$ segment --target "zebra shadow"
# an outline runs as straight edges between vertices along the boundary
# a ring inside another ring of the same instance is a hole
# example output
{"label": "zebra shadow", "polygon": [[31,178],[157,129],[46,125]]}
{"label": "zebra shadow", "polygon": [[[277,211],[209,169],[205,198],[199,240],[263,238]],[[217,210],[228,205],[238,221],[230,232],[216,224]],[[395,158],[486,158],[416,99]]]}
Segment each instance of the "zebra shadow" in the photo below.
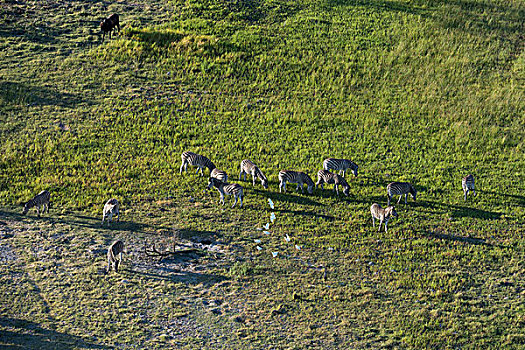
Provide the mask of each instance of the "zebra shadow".
{"label": "zebra shadow", "polygon": [[290,192],[286,193],[274,192],[265,190],[253,189],[251,190],[260,195],[265,196],[277,202],[281,201],[286,202],[297,204],[315,206],[321,206],[323,205],[319,202],[304,196],[313,196],[315,193],[311,195],[307,194],[306,188],[304,194],[302,197],[300,191],[295,195],[291,194]]}
{"label": "zebra shadow", "polygon": [[515,201],[516,204],[521,205],[525,205],[525,196],[516,195],[492,191],[482,190],[476,189],[476,192],[478,195],[483,194],[488,194],[493,197],[495,197],[500,196],[509,198]]}
{"label": "zebra shadow", "polygon": [[87,342],[80,337],[44,328],[38,323],[21,319],[6,317],[0,317],[0,326],[3,330],[0,339],[0,343],[2,343],[2,349],[19,349],[23,348],[44,349],[56,349],[58,343],[60,349],[76,349],[80,348],[87,349],[113,349],[113,347],[97,344]]}
{"label": "zebra shadow", "polygon": [[493,246],[492,244],[488,243],[485,239],[479,238],[469,237],[465,237],[457,236],[449,234],[439,233],[428,231],[423,234],[429,238],[433,238],[450,241],[467,243],[467,244],[487,246]]}
{"label": "zebra shadow", "polygon": [[494,212],[475,208],[450,204],[448,204],[430,201],[420,201],[415,203],[416,208],[418,206],[432,209],[437,210],[442,214],[449,212],[451,213],[451,217],[458,218],[469,217],[479,219],[492,220],[501,218],[501,213]]}
{"label": "zebra shadow", "polygon": [[320,218],[324,219],[328,221],[332,221],[335,220],[335,216],[321,214],[311,211],[301,210],[297,210],[281,209],[283,210],[276,209],[277,212],[282,213],[287,213],[295,215],[306,216],[311,217]]}

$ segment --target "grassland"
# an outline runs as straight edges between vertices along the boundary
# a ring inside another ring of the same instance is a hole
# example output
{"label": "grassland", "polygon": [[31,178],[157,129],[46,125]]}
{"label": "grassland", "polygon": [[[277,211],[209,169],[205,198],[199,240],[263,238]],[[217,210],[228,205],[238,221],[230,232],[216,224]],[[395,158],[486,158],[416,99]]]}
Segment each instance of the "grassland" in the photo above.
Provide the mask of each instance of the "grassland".
{"label": "grassland", "polygon": [[[6,1],[0,5],[0,296],[0,345],[5,348],[80,349],[131,348],[279,349],[450,348],[525,348],[524,183],[525,66],[524,1],[469,0],[361,1],[214,1],[202,0],[90,2],[92,1]],[[179,175],[180,155],[185,149],[206,155],[235,179],[241,159],[252,158],[270,178],[270,191],[245,181],[246,204],[243,210],[217,206],[218,192],[205,192],[206,179],[191,173]],[[325,157],[349,157],[360,165],[359,176],[350,178],[350,196],[337,198],[329,189],[312,195],[278,193],[277,172],[285,168],[305,171],[314,176]],[[395,206],[400,218],[390,222],[388,234],[371,229],[370,203],[386,204],[385,185],[396,180],[415,183],[419,200]],[[103,274],[106,247],[118,237],[128,246],[122,273]],[[52,193],[51,214],[37,218],[34,212],[22,217],[19,205],[44,188]],[[97,22],[112,12],[120,13],[123,29],[117,38],[101,43]],[[109,227],[99,227],[103,203],[112,196],[122,201],[122,221]],[[194,251],[159,261],[143,255],[144,247],[155,242],[158,248],[190,248]],[[479,196],[463,201],[461,177],[475,174]],[[277,217],[266,236],[260,229],[274,212]],[[271,211],[268,197],[276,204]]]}

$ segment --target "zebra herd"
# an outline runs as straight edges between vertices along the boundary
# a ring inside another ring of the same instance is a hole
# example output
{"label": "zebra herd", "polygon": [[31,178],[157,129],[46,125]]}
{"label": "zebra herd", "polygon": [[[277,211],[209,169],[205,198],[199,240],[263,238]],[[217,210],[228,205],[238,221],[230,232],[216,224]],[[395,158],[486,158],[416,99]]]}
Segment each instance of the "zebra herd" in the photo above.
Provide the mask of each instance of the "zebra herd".
{"label": "zebra herd", "polygon": [[[356,177],[358,173],[358,166],[352,160],[330,158],[323,160],[323,169],[319,170],[317,174],[318,181],[314,183],[307,173],[289,170],[281,170],[278,175],[280,192],[286,192],[286,182],[297,184],[297,192],[300,187],[303,194],[305,183],[309,194],[313,194],[313,189],[320,186],[323,191],[325,183],[334,185],[334,191],[339,195],[338,185],[342,187],[344,195],[348,196],[350,187],[345,178],[346,172],[349,168]],[[225,195],[234,197],[232,208],[239,202],[239,207],[242,207],[244,194],[243,187],[237,183],[228,183],[228,176],[226,172],[218,169],[207,157],[192,152],[186,151],[181,154],[182,162],[180,169],[180,174],[187,169],[188,165],[197,167],[197,173],[204,175],[203,169],[208,168],[210,172],[207,189],[216,188],[220,195],[220,203],[224,204]],[[393,196],[399,195],[398,205],[404,195],[406,204],[409,193],[415,202],[417,192],[412,184],[405,182],[393,182],[387,185],[387,207],[383,208],[377,203],[373,203],[370,208],[374,228],[375,220],[379,220],[379,231],[383,222],[386,233],[388,221],[393,217],[399,217],[394,207],[389,205]],[[252,176],[253,187],[257,180],[260,180],[262,186],[268,190],[268,179],[256,164],[246,158],[240,164],[239,181],[243,176],[245,181],[248,173]],[[24,204],[23,214],[25,215],[31,208],[35,207],[39,217],[40,211],[49,213],[50,191],[44,190]],[[117,272],[124,250],[123,241],[117,240],[108,249],[108,262],[107,273],[113,267]],[[103,210],[102,226],[107,219],[108,226],[114,216],[119,222],[119,201],[113,197],[105,203]],[[465,201],[471,190],[476,197],[474,176],[470,174],[462,178],[462,187]],[[332,174],[331,170],[340,171]]]}

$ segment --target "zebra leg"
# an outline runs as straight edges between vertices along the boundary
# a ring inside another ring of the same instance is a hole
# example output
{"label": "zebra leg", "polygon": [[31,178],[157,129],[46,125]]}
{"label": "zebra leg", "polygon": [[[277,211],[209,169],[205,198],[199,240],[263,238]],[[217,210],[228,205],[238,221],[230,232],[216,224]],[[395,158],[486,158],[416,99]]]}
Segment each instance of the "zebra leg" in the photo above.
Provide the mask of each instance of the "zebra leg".
{"label": "zebra leg", "polygon": [[221,202],[223,206],[225,204],[224,201],[224,196],[221,192],[220,200],[220,204]]}
{"label": "zebra leg", "polygon": [[405,204],[407,204],[407,195],[409,194],[405,194]]}
{"label": "zebra leg", "polygon": [[336,184],[334,184],[334,190],[337,194],[339,197],[338,185]]}
{"label": "zebra leg", "polygon": [[477,195],[475,191],[475,189],[473,189],[473,196],[476,196]]}
{"label": "zebra leg", "polygon": [[387,195],[387,199],[388,197],[387,204],[387,208],[390,204],[390,201],[392,197],[388,194]]}
{"label": "zebra leg", "polygon": [[403,195],[400,195],[399,200],[398,198],[397,204],[399,204],[401,200]]}
{"label": "zebra leg", "polygon": [[379,233],[382,223],[383,223],[383,219],[379,219],[380,221],[378,231]]}
{"label": "zebra leg", "polygon": [[38,216],[39,218],[40,216],[40,205],[37,205],[36,208]]}
{"label": "zebra leg", "polygon": [[387,233],[387,226],[388,220],[385,220],[385,233]]}
{"label": "zebra leg", "polygon": [[464,190],[464,200],[466,201],[467,200],[467,196],[468,190]]}
{"label": "zebra leg", "polygon": [[236,195],[234,195],[234,202],[231,208],[234,208],[237,203],[238,199],[238,196]]}
{"label": "zebra leg", "polygon": [[255,172],[252,172],[252,178],[253,186],[255,186],[256,179],[256,175]]}
{"label": "zebra leg", "polygon": [[182,174],[183,168],[186,172],[186,168],[185,165],[187,164],[183,161],[180,168],[180,174]]}
{"label": "zebra leg", "polygon": [[343,169],[343,177],[346,177],[346,169]]}
{"label": "zebra leg", "polygon": [[116,214],[116,222],[119,222],[120,216],[119,212],[117,209],[115,216]]}
{"label": "zebra leg", "polygon": [[375,218],[376,217],[372,216],[373,224],[374,229],[375,227]]}
{"label": "zebra leg", "polygon": [[242,168],[239,174],[239,180],[241,180],[241,177],[243,173]]}
{"label": "zebra leg", "polygon": [[240,203],[239,207],[241,208],[243,205],[243,197],[241,194],[239,195]]}

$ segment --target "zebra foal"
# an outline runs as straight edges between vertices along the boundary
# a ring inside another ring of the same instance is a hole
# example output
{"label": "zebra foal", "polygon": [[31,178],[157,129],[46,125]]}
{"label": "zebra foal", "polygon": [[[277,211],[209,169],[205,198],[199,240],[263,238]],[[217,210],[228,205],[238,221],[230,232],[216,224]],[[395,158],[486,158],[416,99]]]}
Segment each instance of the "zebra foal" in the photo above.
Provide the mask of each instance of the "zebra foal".
{"label": "zebra foal", "polygon": [[37,213],[40,218],[40,210],[42,207],[42,212],[46,212],[49,213],[50,193],[49,191],[45,190],[41,191],[41,192],[24,204],[23,215],[27,214],[27,213],[32,207],[36,207]]}
{"label": "zebra foal", "polygon": [[286,194],[286,183],[288,182],[293,183],[297,183],[296,191],[298,191],[300,186],[302,194],[304,193],[304,189],[303,185],[306,184],[308,193],[311,194],[313,193],[314,182],[306,173],[302,172],[293,171],[287,170],[281,170],[278,175],[279,181],[279,189],[281,193],[282,188]]}
{"label": "zebra foal", "polygon": [[323,161],[323,169],[327,171],[334,170],[339,171],[339,174],[343,173],[343,177],[347,176],[346,175],[346,169],[350,169],[355,177],[358,173],[358,165],[353,162],[352,161],[347,159],[342,159],[328,158]]}
{"label": "zebra foal", "polygon": [[348,197],[350,187],[344,178],[338,174],[332,173],[326,170],[319,170],[317,175],[318,179],[317,183],[315,185],[316,189],[319,184],[324,191],[324,183],[330,184],[334,184],[334,191],[339,195],[338,187],[340,184],[343,188],[343,193]]}
{"label": "zebra foal", "polygon": [[405,196],[405,204],[407,204],[407,196],[409,192],[414,200],[416,202],[416,196],[417,192],[414,187],[410,183],[400,182],[393,182],[387,185],[387,194],[388,200],[387,205],[389,207],[392,196],[396,195],[400,195],[399,200],[396,202],[399,203],[403,195]]}
{"label": "zebra foal", "polygon": [[102,226],[107,217],[108,227],[112,220],[113,216],[116,216],[116,221],[118,222],[120,217],[119,212],[119,203],[117,199],[113,198],[110,198],[105,204],[103,210],[103,215],[102,222]]}
{"label": "zebra foal", "polygon": [[387,206],[389,207],[383,209],[379,204],[375,203],[373,203],[370,209],[372,217],[373,222],[373,226],[375,229],[375,220],[377,219],[380,221],[378,231],[380,231],[381,225],[384,221],[385,227],[385,232],[387,232],[387,224],[391,217],[398,217],[398,215],[393,206]]}
{"label": "zebra foal", "polygon": [[471,192],[469,191],[473,191],[473,196],[476,196],[475,187],[475,180],[473,175],[469,174],[462,179],[462,186],[464,193],[464,198],[465,202],[467,199],[467,195]]}
{"label": "zebra foal", "polygon": [[115,272],[118,272],[119,265],[121,264],[122,260],[122,255],[124,252],[124,244],[122,241],[118,240],[113,243],[108,249],[107,256],[108,261],[108,265],[106,271],[108,273],[110,272],[111,268],[114,268]]}
{"label": "zebra foal", "polygon": [[220,195],[220,203],[224,204],[224,195],[233,195],[235,200],[231,208],[232,208],[236,205],[238,200],[240,201],[239,207],[242,207],[243,203],[243,187],[237,184],[228,184],[221,181],[215,178],[211,177],[210,176],[209,181],[207,188],[210,189],[214,187],[219,191]]}
{"label": "zebra foal", "polygon": [[255,182],[257,177],[261,182],[261,185],[266,189],[268,189],[268,181],[266,177],[258,167],[251,161],[247,159],[245,159],[241,162],[240,167],[239,181],[240,179],[241,181],[241,176],[244,175],[244,181],[246,181],[246,175],[249,174],[252,176],[253,184],[253,186],[255,186]]}
{"label": "zebra foal", "polygon": [[207,157],[188,151],[186,151],[181,154],[182,162],[180,169],[180,174],[182,174],[182,170],[187,171],[187,166],[188,164],[192,166],[197,166],[197,172],[195,173],[201,172],[201,176],[203,176],[203,168],[207,168],[211,171],[217,167]]}

